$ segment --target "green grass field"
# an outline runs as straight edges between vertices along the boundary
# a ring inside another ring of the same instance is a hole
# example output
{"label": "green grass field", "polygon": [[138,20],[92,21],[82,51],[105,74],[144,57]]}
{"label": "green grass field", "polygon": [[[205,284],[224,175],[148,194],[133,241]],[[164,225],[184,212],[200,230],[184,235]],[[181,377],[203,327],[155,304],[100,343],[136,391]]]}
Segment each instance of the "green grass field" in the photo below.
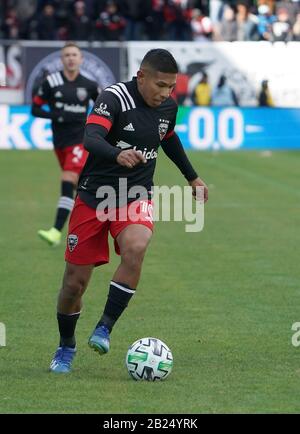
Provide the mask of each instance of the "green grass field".
{"label": "green grass field", "polygon": [[[109,281],[119,260],[111,250],[111,264],[96,269],[84,299],[84,309],[77,328],[78,351],[72,375],[56,376],[46,371],[58,341],[56,319],[56,299],[64,268],[64,246],[54,249],[48,248],[36,235],[37,230],[51,225],[58,196],[59,171],[53,153],[45,151],[0,151],[1,182],[0,187],[0,262],[1,278],[0,321],[6,325],[7,346],[0,348],[0,413],[241,413],[300,412],[299,392],[300,386],[300,347],[292,346],[292,324],[300,320],[300,272],[299,261],[300,183],[299,178],[300,152],[277,152],[268,157],[256,152],[190,153],[190,158],[210,187],[210,198],[205,211],[205,227],[202,233],[185,233],[182,222],[157,223],[155,233],[146,257],[138,292],[113,332],[111,353],[101,358],[87,347],[87,339],[102,311],[106,299]],[[137,339],[146,336],[159,337],[171,347],[174,358],[174,369],[167,381],[158,383],[135,382],[128,376],[124,362],[128,346]],[[161,154],[156,174],[157,184],[185,183],[178,170]]]}

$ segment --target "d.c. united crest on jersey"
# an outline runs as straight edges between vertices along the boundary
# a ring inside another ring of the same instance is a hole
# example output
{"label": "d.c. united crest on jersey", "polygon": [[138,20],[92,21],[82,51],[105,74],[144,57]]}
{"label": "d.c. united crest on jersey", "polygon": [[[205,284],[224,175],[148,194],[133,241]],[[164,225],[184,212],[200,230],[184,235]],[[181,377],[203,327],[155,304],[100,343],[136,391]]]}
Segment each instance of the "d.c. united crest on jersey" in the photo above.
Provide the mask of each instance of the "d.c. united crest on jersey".
{"label": "d.c. united crest on jersey", "polygon": [[84,101],[87,98],[88,94],[87,90],[85,88],[79,87],[77,89],[77,96],[80,101]]}
{"label": "d.c. united crest on jersey", "polygon": [[160,140],[164,140],[163,139],[165,136],[167,132],[168,128],[168,123],[162,122],[158,125],[159,137],[160,135]]}

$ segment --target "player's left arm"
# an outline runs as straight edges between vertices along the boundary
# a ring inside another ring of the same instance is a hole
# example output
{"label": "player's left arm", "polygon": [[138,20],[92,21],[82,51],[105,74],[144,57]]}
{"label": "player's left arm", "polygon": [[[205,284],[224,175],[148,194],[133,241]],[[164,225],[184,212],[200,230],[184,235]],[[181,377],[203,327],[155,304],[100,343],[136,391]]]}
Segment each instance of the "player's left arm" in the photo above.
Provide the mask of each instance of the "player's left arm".
{"label": "player's left arm", "polygon": [[193,190],[193,195],[196,196],[196,187],[204,187],[204,201],[206,202],[208,199],[208,188],[204,181],[199,177],[197,173],[194,169],[185,152],[182,143],[177,135],[173,130],[161,141],[161,146],[165,153],[170,159],[178,168],[187,180],[189,184]]}

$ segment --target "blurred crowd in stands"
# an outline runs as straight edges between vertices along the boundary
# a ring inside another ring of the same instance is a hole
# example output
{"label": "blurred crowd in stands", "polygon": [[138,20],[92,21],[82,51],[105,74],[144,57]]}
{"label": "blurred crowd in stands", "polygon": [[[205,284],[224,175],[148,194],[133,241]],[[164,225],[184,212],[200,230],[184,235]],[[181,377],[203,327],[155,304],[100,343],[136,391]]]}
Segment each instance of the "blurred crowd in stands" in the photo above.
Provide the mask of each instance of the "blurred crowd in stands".
{"label": "blurred crowd in stands", "polygon": [[[218,82],[213,89],[211,86],[206,72],[202,72],[202,76],[199,82],[195,87],[191,94],[191,100],[187,94],[187,92],[181,99],[179,95],[175,95],[175,98],[180,105],[212,106],[218,107],[231,106],[238,106],[240,105],[238,96],[231,86],[227,83],[227,79],[226,75],[221,75]],[[274,107],[274,102],[268,84],[268,80],[262,80],[260,89],[257,94],[257,105],[261,107]]]}
{"label": "blurred crowd in stands", "polygon": [[197,41],[209,40],[220,41],[256,41],[260,40],[273,41],[300,41],[300,0],[283,1],[267,0],[229,0],[225,1],[217,0],[0,0],[0,39],[49,40],[121,41],[134,40],[156,40]]}

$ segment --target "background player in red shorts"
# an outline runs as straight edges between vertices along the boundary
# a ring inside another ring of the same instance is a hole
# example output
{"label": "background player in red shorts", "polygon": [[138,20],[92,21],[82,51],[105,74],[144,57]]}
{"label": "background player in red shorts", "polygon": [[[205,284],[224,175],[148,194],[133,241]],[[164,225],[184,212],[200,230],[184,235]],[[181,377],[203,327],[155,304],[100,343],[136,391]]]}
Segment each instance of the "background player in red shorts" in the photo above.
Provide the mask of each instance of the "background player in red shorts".
{"label": "background player in red shorts", "polygon": [[[63,66],[63,71],[53,73],[48,75],[33,98],[32,113],[36,117],[48,118],[52,120],[53,141],[55,152],[62,170],[61,183],[61,196],[58,203],[54,226],[49,230],[41,230],[37,232],[39,236],[53,246],[58,245],[61,239],[61,232],[74,203],[73,198],[73,191],[77,186],[79,174],[85,163],[87,156],[87,152],[83,146],[84,127],[90,100],[96,100],[98,93],[97,84],[80,74],[80,67],[82,60],[82,54],[80,49],[75,43],[67,43],[62,50],[61,55]],[[47,104],[51,111],[46,111],[42,106]]]}
{"label": "background player in red shorts", "polygon": [[[50,371],[60,373],[69,373],[76,350],[75,329],[82,305],[82,297],[95,266],[109,262],[108,237],[109,231],[114,238],[116,251],[121,257],[120,263],[111,280],[107,301],[103,313],[87,343],[100,354],[108,353],[110,344],[110,334],[114,325],[127,306],[136,289],[140,276],[144,255],[152,235],[152,207],[150,191],[153,185],[153,177],[159,145],[176,165],[194,189],[198,186],[204,187],[204,199],[209,198],[206,184],[200,179],[190,163],[174,130],[178,107],[170,95],[175,86],[178,69],[175,59],[167,50],[155,49],[148,52],[144,58],[137,76],[127,83],[117,83],[105,89],[97,99],[92,112],[88,118],[85,131],[84,146],[90,153],[80,176],[78,187],[78,195],[70,218],[68,240],[65,257],[67,262],[61,290],[58,297],[57,316],[60,338],[59,346],[50,365]],[[139,197],[130,194],[133,187],[140,189]],[[103,194],[107,187],[114,193],[107,197]],[[116,199],[117,205],[112,201],[109,205],[109,196]],[[136,214],[131,211],[136,207]]]}

